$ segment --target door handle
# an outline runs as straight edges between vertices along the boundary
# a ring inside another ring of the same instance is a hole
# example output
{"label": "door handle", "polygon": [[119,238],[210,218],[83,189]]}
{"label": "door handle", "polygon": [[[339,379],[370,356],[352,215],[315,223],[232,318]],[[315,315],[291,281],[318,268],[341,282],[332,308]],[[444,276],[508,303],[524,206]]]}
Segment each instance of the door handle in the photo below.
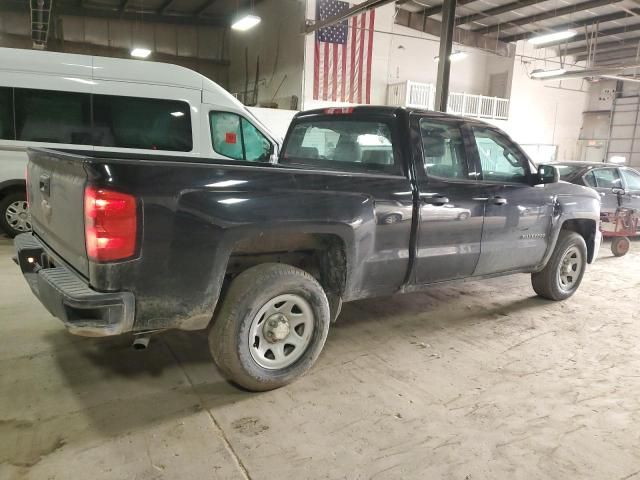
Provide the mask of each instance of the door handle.
{"label": "door handle", "polygon": [[429,204],[439,206],[447,204],[450,202],[448,197],[441,195],[435,195],[425,198],[423,198],[423,202]]}
{"label": "door handle", "polygon": [[503,197],[497,196],[496,196],[491,199],[491,200],[494,205],[506,205],[507,203],[507,199]]}

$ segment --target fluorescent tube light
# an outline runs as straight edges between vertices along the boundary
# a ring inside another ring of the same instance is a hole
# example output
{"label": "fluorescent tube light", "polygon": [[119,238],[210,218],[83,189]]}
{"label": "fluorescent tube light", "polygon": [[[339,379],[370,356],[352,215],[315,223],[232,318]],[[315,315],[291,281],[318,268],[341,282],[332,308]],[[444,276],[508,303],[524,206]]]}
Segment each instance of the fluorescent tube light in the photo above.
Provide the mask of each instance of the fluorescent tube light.
{"label": "fluorescent tube light", "polygon": [[144,48],[135,48],[131,50],[130,55],[137,58],[146,58],[151,54],[151,50]]}
{"label": "fluorescent tube light", "polygon": [[566,73],[566,69],[560,68],[559,69],[547,70],[538,69],[531,72],[530,77],[539,79],[544,78],[549,78],[557,76],[561,76],[562,74]]}
{"label": "fluorescent tube light", "polygon": [[235,30],[241,31],[245,31],[251,29],[257,25],[261,22],[261,18],[257,16],[249,14],[239,18],[232,23],[231,28]]}
{"label": "fluorescent tube light", "polygon": [[536,36],[528,40],[528,42],[534,45],[538,45],[553,42],[570,38],[576,35],[578,33],[569,29],[565,31],[555,32],[547,34]]}
{"label": "fluorescent tube light", "polygon": [[[451,62],[454,62],[462,60],[468,57],[468,53],[463,51],[458,51],[451,54],[450,54],[449,58]],[[434,57],[434,61],[437,62],[439,61],[439,56],[435,56],[437,57]]]}

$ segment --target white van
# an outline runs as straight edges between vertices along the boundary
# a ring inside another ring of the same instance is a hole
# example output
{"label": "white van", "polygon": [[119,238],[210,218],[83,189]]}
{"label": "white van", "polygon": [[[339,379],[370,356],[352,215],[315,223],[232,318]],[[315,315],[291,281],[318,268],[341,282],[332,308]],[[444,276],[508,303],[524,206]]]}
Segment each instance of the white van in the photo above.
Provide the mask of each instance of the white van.
{"label": "white van", "polygon": [[0,48],[0,226],[10,237],[29,229],[24,178],[28,147],[46,147],[85,151],[104,151],[140,154],[173,155],[213,158],[229,158],[240,161],[264,160],[266,155],[276,160],[279,141],[246,107],[216,83],[191,70],[171,64],[19,49]]}

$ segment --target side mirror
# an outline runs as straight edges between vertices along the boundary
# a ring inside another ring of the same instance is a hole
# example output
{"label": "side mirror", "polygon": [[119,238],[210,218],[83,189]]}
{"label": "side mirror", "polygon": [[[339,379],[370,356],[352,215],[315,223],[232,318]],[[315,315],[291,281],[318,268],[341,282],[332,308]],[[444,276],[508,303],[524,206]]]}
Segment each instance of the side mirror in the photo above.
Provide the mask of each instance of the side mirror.
{"label": "side mirror", "polygon": [[611,189],[612,193],[621,196],[626,194],[626,192],[623,188],[617,187],[615,187]]}
{"label": "side mirror", "polygon": [[538,166],[537,176],[538,184],[546,184],[555,183],[559,182],[560,178],[559,170],[555,166],[551,165],[543,165]]}

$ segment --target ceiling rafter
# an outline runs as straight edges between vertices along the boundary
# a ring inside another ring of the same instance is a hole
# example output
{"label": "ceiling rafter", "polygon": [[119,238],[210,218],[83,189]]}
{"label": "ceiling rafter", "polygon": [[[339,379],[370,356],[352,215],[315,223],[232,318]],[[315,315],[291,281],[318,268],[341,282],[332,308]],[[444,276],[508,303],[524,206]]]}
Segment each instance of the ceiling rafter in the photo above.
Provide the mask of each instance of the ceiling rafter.
{"label": "ceiling rafter", "polygon": [[[633,13],[626,11],[618,12],[606,15],[597,16],[582,20],[576,21],[554,26],[554,30],[564,30],[581,27],[604,23],[640,15],[640,8],[635,8],[631,10],[635,13]],[[528,32],[520,34],[508,35],[500,39],[506,42],[512,42],[527,39],[540,34],[540,32]]]}
{"label": "ceiling rafter", "polygon": [[[618,27],[605,30],[599,30],[597,38],[607,37],[609,36],[633,32],[640,31],[640,24],[633,25]],[[552,47],[572,43],[583,42],[589,40],[586,34],[580,34],[568,39],[551,42],[539,46],[542,48]]]}
{"label": "ceiling rafter", "polygon": [[[507,4],[495,7],[476,13],[456,18],[456,24],[459,25],[470,23],[483,19],[522,8],[544,2],[549,0],[521,0],[513,2]],[[483,30],[488,27],[483,27],[475,31]]]}
{"label": "ceiling rafter", "polygon": [[[561,8],[551,10],[537,14],[505,22],[509,24],[509,29],[512,26],[518,26],[520,27],[541,21],[562,16],[573,14],[578,12],[611,4],[620,2],[623,0],[588,0],[588,1]],[[488,34],[497,32],[504,28],[503,24],[499,23],[498,24],[473,30],[481,34]]]}
{"label": "ceiling rafter", "polygon": [[[618,41],[605,42],[601,43],[599,41],[596,45],[596,51],[605,51],[613,49],[623,49],[636,48],[640,41],[640,37],[634,37]],[[561,50],[564,55],[572,55],[586,53],[588,52],[588,45],[580,46]]]}

